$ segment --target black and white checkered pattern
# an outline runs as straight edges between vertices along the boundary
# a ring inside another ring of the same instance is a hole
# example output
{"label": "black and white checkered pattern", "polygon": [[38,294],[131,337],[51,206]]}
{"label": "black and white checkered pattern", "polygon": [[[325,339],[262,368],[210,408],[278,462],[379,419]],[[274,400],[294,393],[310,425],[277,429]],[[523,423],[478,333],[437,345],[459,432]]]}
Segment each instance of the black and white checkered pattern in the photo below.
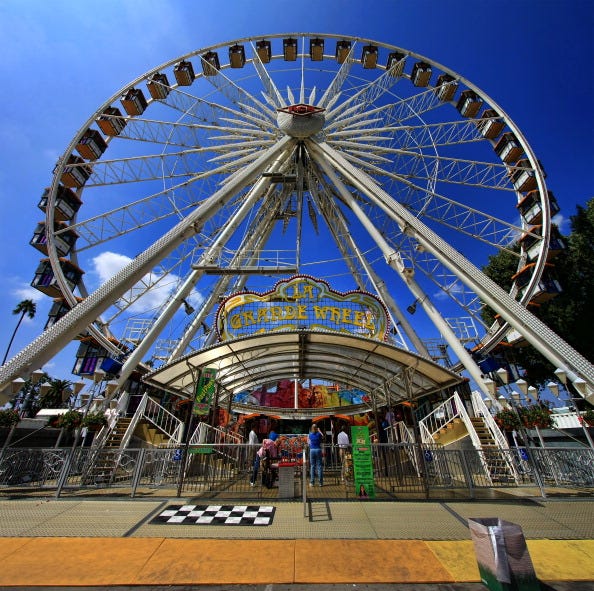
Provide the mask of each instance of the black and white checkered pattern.
{"label": "black and white checkered pattern", "polygon": [[153,519],[150,523],[180,524],[189,525],[251,525],[266,526],[272,523],[276,507],[270,506],[224,505],[170,505]]}

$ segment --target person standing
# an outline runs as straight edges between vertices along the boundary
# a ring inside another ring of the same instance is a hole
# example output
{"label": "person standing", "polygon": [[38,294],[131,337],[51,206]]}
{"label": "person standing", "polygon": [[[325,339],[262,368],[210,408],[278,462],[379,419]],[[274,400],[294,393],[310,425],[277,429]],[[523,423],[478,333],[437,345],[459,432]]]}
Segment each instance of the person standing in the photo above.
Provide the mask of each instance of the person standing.
{"label": "person standing", "polygon": [[308,435],[310,459],[310,481],[309,485],[310,487],[314,486],[316,473],[318,478],[319,486],[323,486],[323,474],[322,451],[323,436],[314,422]]}
{"label": "person standing", "polygon": [[252,426],[250,432],[249,431],[248,444],[251,446],[258,446],[259,442],[258,436],[253,425]]}
{"label": "person standing", "polygon": [[259,446],[259,439],[255,429],[253,422],[248,437],[248,448],[247,454],[248,462],[251,464],[255,459],[257,451],[257,447]]}
{"label": "person standing", "polygon": [[265,457],[272,458],[276,458],[278,454],[277,451],[276,440],[278,436],[275,432],[271,432],[268,438],[264,439],[260,448],[256,454],[254,462],[252,475],[250,479],[250,486],[254,488],[261,462]]}
{"label": "person standing", "polygon": [[337,437],[337,442],[339,450],[339,456],[341,463],[341,480],[345,481],[346,464],[345,457],[348,451],[350,443],[348,435],[344,426],[344,425],[340,427],[340,431]]}

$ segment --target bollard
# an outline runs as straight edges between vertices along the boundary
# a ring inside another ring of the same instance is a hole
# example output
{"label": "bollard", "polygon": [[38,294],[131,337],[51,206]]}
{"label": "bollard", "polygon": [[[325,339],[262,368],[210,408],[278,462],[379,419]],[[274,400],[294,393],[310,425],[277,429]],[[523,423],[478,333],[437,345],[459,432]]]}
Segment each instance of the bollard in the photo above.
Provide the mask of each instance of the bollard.
{"label": "bollard", "polygon": [[477,560],[482,583],[492,591],[540,591],[541,587],[536,576],[523,533],[520,526],[497,518],[469,518],[468,521]]}

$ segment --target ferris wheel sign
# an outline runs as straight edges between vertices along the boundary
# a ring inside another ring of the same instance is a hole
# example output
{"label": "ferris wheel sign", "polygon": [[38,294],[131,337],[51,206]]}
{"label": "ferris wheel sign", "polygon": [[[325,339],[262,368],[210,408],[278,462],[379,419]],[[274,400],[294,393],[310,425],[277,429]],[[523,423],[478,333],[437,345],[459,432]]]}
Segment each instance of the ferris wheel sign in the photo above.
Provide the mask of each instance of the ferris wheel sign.
{"label": "ferris wheel sign", "polygon": [[323,280],[304,275],[297,275],[285,280],[279,281],[273,290],[264,293],[244,292],[233,294],[221,304],[217,313],[217,330],[222,341],[266,332],[298,329],[332,331],[357,335],[380,340],[385,340],[389,322],[387,313],[382,302],[371,294],[358,290],[342,293],[331,289],[328,283]]}

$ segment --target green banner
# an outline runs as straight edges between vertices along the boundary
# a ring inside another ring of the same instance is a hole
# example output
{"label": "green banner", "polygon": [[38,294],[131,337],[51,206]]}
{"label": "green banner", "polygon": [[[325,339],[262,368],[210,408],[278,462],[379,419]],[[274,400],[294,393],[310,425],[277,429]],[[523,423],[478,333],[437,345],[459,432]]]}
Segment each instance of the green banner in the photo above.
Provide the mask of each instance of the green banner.
{"label": "green banner", "polygon": [[216,370],[212,368],[207,368],[203,370],[196,386],[196,393],[193,411],[195,415],[201,416],[208,415],[214,396],[216,384]]}
{"label": "green banner", "polygon": [[372,450],[369,433],[369,428],[366,426],[351,426],[352,446],[352,452],[354,473],[355,493],[361,499],[375,497],[375,492],[373,470]]}

